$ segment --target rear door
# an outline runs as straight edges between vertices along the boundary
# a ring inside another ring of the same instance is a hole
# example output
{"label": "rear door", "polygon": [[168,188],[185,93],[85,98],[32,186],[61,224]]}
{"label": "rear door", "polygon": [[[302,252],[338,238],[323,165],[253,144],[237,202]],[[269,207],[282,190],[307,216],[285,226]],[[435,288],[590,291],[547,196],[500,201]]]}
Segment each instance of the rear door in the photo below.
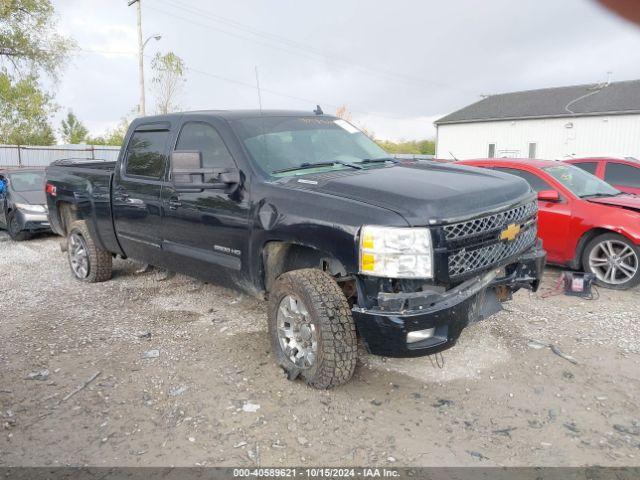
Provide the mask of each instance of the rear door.
{"label": "rear door", "polygon": [[[241,274],[243,260],[248,257],[249,221],[249,199],[242,184],[236,186],[232,189],[208,189],[190,192],[176,192],[169,182],[163,193],[163,248],[174,269],[186,267],[199,276],[220,283],[234,283]],[[239,169],[220,133],[218,126],[211,121],[204,121],[199,118],[192,121],[187,119],[180,130],[175,149],[201,152],[203,168],[216,169]]]}
{"label": "rear door", "polygon": [[497,167],[494,169],[518,176],[528,182],[536,193],[545,190],[555,190],[559,192],[561,198],[559,202],[538,201],[538,235],[543,241],[543,247],[547,252],[549,261],[563,263],[567,260],[568,236],[571,220],[571,208],[570,199],[558,188],[550,183],[540,175],[531,171],[514,168],[501,168]]}
{"label": "rear door", "polygon": [[605,163],[604,180],[618,189],[624,192],[638,194],[640,194],[640,164],[637,166],[623,162],[606,161]]}
{"label": "rear door", "polygon": [[127,256],[148,263],[157,265],[161,263],[160,257],[161,241],[161,192],[167,173],[167,153],[170,134],[168,123],[140,124],[132,134],[115,175],[112,200],[115,230],[121,246]]}

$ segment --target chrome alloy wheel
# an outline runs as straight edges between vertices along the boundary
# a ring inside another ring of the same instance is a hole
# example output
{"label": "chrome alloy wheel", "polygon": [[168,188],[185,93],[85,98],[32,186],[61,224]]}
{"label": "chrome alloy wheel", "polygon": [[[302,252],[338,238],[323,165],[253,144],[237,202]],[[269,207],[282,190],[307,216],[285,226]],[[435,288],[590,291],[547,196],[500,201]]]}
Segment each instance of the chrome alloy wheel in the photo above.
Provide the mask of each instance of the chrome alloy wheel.
{"label": "chrome alloy wheel", "polygon": [[277,330],[280,346],[286,357],[294,364],[298,367],[304,369],[312,367],[316,361],[318,348],[316,327],[312,322],[309,314],[304,304],[295,295],[286,295],[282,299],[279,305],[277,313]]}
{"label": "chrome alloy wheel", "polygon": [[622,284],[632,279],[636,274],[639,268],[638,257],[633,249],[623,242],[614,240],[605,240],[594,247],[589,254],[589,265],[591,270],[599,280],[606,283],[615,285]]}
{"label": "chrome alloy wheel", "polygon": [[86,278],[89,274],[90,267],[89,262],[89,253],[84,238],[76,232],[75,232],[70,235],[68,248],[71,267],[76,277],[81,279]]}

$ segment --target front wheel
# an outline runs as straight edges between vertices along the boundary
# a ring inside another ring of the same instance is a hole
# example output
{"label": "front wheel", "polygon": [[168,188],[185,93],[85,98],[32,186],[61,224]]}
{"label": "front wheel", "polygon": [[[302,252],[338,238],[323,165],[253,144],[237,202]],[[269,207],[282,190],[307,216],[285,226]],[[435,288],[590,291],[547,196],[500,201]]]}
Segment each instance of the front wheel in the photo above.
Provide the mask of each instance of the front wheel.
{"label": "front wheel", "polygon": [[596,237],[588,243],[583,254],[583,266],[586,271],[592,273],[596,276],[596,283],[601,286],[614,289],[628,289],[640,283],[640,248],[623,236],[613,233],[607,233]]}
{"label": "front wheel", "polygon": [[21,241],[28,240],[31,236],[30,232],[22,230],[19,221],[15,212],[8,213],[7,222],[7,229],[10,236],[12,240],[17,241]]}
{"label": "front wheel", "polygon": [[84,282],[91,283],[105,281],[111,278],[112,270],[112,257],[111,253],[98,247],[94,242],[84,221],[76,221],[71,224],[67,234],[67,252],[69,263],[72,273],[76,279]]}
{"label": "front wheel", "polygon": [[302,269],[285,273],[276,280],[269,299],[268,320],[272,346],[279,363],[288,375],[289,379],[294,379],[299,375],[310,385],[319,389],[325,389],[344,384],[350,380],[355,369],[357,357],[357,343],[355,326],[347,300],[334,279],[325,272],[315,269]]}

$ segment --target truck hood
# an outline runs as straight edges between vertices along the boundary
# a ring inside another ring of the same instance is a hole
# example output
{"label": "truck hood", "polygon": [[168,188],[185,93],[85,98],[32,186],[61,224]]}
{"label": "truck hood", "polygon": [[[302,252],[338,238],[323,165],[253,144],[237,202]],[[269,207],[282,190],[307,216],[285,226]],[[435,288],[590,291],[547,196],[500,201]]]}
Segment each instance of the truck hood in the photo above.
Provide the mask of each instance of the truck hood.
{"label": "truck hood", "polygon": [[631,210],[640,212],[640,197],[632,194],[625,194],[612,197],[608,197],[592,198],[587,199],[589,202],[601,204],[610,206],[623,208]]}
{"label": "truck hood", "polygon": [[364,170],[341,170],[286,179],[289,185],[304,189],[346,198],[388,209],[400,214],[413,226],[441,223],[474,216],[515,203],[533,195],[529,184],[521,178],[499,172],[471,167],[428,162],[418,164],[405,164],[386,167],[376,167]]}

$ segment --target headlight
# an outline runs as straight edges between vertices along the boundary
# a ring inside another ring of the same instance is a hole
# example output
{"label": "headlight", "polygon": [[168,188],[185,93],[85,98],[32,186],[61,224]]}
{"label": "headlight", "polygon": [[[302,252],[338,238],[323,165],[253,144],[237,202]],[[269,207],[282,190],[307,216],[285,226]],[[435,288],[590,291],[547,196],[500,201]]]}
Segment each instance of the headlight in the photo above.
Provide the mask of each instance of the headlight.
{"label": "headlight", "polygon": [[28,204],[16,203],[15,205],[18,209],[26,212],[35,213],[45,213],[46,209],[44,205],[36,205]]}
{"label": "headlight", "polygon": [[374,226],[362,226],[360,240],[360,269],[361,273],[373,276],[393,278],[433,278],[433,251],[430,231],[426,228],[401,228]]}

